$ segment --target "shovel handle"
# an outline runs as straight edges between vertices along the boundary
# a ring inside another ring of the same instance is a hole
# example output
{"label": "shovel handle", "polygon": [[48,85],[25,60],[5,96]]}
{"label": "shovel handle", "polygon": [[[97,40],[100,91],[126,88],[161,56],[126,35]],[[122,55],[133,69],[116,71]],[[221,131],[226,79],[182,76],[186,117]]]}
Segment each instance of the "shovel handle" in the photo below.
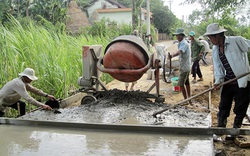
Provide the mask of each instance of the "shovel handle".
{"label": "shovel handle", "polygon": [[[211,88],[210,88],[200,93],[188,98],[184,100],[179,102],[176,104],[172,106],[161,110],[154,113],[153,116],[154,117],[156,117],[157,114],[160,114],[166,111],[171,108],[173,108],[177,106],[182,105],[182,104],[187,102],[197,97],[206,93],[215,89],[215,87],[213,87]],[[240,75],[239,76],[234,78],[222,83],[217,86],[216,87],[220,87],[224,85],[228,84],[234,81],[247,75],[250,74],[250,72]]]}

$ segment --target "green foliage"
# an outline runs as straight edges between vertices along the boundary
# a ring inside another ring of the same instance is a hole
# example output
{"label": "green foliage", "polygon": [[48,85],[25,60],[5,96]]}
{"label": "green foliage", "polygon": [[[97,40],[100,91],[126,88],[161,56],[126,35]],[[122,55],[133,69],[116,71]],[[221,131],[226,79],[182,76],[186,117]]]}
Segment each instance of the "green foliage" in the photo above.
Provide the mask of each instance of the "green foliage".
{"label": "green foliage", "polygon": [[109,74],[105,73],[103,73],[100,78],[102,82],[106,83],[106,84],[114,80],[114,78],[112,78]]}
{"label": "green foliage", "polygon": [[94,1],[92,0],[75,0],[80,8],[82,9],[80,10],[86,11],[86,7],[87,8],[92,4],[90,3]]}
{"label": "green foliage", "polygon": [[33,4],[30,8],[30,11],[32,18],[36,19],[38,14],[40,16],[41,16],[47,20],[55,24],[58,22],[65,22],[66,16],[66,7],[67,7],[66,3],[62,0],[34,0]]}
{"label": "green foliage", "polygon": [[164,6],[164,5],[163,1],[159,0],[155,0],[153,3],[152,0],[150,4],[151,6],[151,11],[153,14],[153,23],[160,33],[166,33],[168,34],[173,31],[172,30],[177,20],[176,21],[176,16],[171,12],[167,6]]}
{"label": "green foliage", "polygon": [[132,33],[132,29],[131,26],[124,24],[118,26],[115,21],[111,21],[108,19],[107,19],[104,18],[99,21],[95,22],[94,23],[91,27],[87,28],[87,30],[88,34],[94,37],[99,36],[105,37],[106,38],[110,40],[112,40],[116,37],[122,35],[128,35]]}
{"label": "green foliage", "polygon": [[[65,22],[66,16],[66,10],[67,4],[65,0],[32,0],[34,1],[28,0],[17,0],[13,1],[9,0],[2,0],[0,4],[0,9],[1,11],[0,16],[0,20],[3,24],[4,23],[9,19],[5,15],[10,14],[16,18],[30,17],[33,19],[35,19],[40,18],[36,16],[41,16],[55,25],[56,25],[57,22]],[[32,6],[31,4],[32,1]]]}
{"label": "green foliage", "polygon": [[250,27],[248,27],[243,29],[242,30],[242,36],[250,40]]}
{"label": "green foliage", "polygon": [[9,27],[0,26],[0,69],[1,73],[0,78],[0,88],[7,82],[14,78],[27,67],[31,67],[35,70],[39,80],[32,82],[33,85],[57,97],[63,97],[68,94],[69,87],[74,85],[74,88],[78,88],[77,81],[78,77],[82,75],[82,45],[92,45],[101,44],[104,48],[110,42],[104,37],[93,37],[88,35],[75,37],[68,36],[65,34],[49,31],[43,27],[31,23],[23,27],[16,19],[12,18],[11,21],[13,26]]}
{"label": "green foliage", "polygon": [[[129,8],[133,7],[132,6],[131,0],[114,0],[117,2]],[[141,0],[139,1],[143,1],[145,0]]]}
{"label": "green foliage", "polygon": [[9,11],[10,7],[8,4],[8,0],[2,0],[0,4],[0,11],[1,9],[0,14],[0,23],[1,23],[6,20],[6,13]]}
{"label": "green foliage", "polygon": [[174,25],[175,21],[174,15],[169,11],[171,10],[167,10],[163,8],[159,9],[153,14],[153,20],[156,28],[157,28],[160,33],[165,33],[169,34],[171,31],[171,27]]}
{"label": "green foliage", "polygon": [[[164,6],[164,4],[162,0],[156,0],[152,1],[152,0],[150,2],[150,10],[153,14],[152,26],[153,25],[159,30],[157,31],[161,33],[165,33],[169,34],[172,31],[176,21],[176,19],[175,15],[171,12],[167,6]],[[141,5],[142,8],[146,8],[146,0],[142,0],[138,1],[135,0],[135,4],[137,11],[136,9],[135,13],[138,14],[138,9]],[[131,0],[115,0],[118,2],[126,6],[127,7],[132,7],[132,5]],[[138,25],[138,22],[136,22],[136,25]]]}

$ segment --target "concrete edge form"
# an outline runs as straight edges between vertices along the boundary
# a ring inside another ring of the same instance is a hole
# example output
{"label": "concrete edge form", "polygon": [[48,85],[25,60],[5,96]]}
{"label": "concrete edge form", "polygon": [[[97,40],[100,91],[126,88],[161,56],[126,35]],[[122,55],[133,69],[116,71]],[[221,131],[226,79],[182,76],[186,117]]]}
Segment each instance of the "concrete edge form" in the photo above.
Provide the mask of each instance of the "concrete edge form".
{"label": "concrete edge form", "polygon": [[87,93],[83,93],[82,92],[78,93],[62,100],[60,103],[60,107],[63,108],[64,108],[70,105],[71,104],[76,102],[82,99],[86,94]]}
{"label": "concrete edge form", "polygon": [[0,118],[0,124],[15,125],[40,126],[43,126],[67,128],[86,130],[92,129],[106,131],[118,131],[122,132],[147,133],[168,134],[175,134],[196,135],[214,135],[212,134],[221,135],[250,135],[250,130],[248,129],[223,128],[215,127],[200,128],[194,127],[167,127],[151,125],[124,125],[114,124],[84,123],[68,122],[48,121],[28,120],[8,118]]}

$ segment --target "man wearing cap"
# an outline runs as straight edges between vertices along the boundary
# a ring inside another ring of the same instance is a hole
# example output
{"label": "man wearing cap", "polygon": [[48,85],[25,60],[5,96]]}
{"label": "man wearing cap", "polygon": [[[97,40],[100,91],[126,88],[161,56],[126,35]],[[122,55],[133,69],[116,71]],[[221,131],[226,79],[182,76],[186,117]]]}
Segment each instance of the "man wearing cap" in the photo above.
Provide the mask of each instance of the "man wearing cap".
{"label": "man wearing cap", "polygon": [[203,81],[202,73],[201,72],[199,62],[205,49],[205,46],[195,38],[195,33],[194,31],[190,31],[189,34],[191,42],[191,56],[193,64],[192,67],[192,72],[191,72],[193,76],[193,78],[192,82],[195,83],[197,82],[196,77],[197,74],[199,78],[198,81]]}
{"label": "man wearing cap", "polygon": [[[213,44],[212,54],[214,70],[214,76],[215,80],[214,85],[216,89],[220,89],[216,86],[226,81],[230,80],[242,74],[246,73],[250,71],[249,67],[249,63],[248,59],[247,54],[250,50],[250,45],[246,39],[240,36],[225,36],[224,33],[228,30],[221,28],[217,23],[213,23],[209,25],[208,24],[205,35],[210,39]],[[247,76],[241,78],[226,85],[221,88],[221,95],[219,107],[219,111],[217,115],[218,119],[218,127],[226,127],[227,123],[227,118],[229,117],[232,103],[234,99],[235,105],[233,110],[236,116],[235,115],[233,126],[235,128],[240,128],[242,124],[243,119],[246,115],[249,103],[249,82],[250,78],[248,74]]]}
{"label": "man wearing cap", "polygon": [[190,85],[189,81],[190,65],[190,47],[187,41],[184,39],[186,35],[185,36],[184,29],[178,28],[174,34],[175,35],[176,35],[178,42],[179,40],[178,46],[178,50],[172,54],[170,55],[169,53],[169,59],[173,58],[171,57],[179,56],[180,67],[179,68],[180,75],[179,76],[178,84],[181,88],[182,93],[184,98],[185,99],[189,97],[190,97]]}
{"label": "man wearing cap", "polygon": [[27,91],[29,91],[35,94],[46,97],[52,100],[55,100],[55,97],[46,93],[43,92],[43,91],[36,88],[29,84],[34,80],[35,80],[39,79],[35,76],[35,72],[34,70],[30,68],[26,68],[22,73],[19,73],[19,77],[12,80],[6,83],[0,91],[0,117],[4,117],[4,112],[6,107],[11,107],[16,109],[17,111],[20,107],[20,116],[25,115],[26,110],[25,109],[25,103],[20,100],[22,98],[27,101],[27,102],[36,106],[40,106],[44,109],[48,110],[52,110],[53,109],[49,106],[44,104],[36,100],[29,95]]}

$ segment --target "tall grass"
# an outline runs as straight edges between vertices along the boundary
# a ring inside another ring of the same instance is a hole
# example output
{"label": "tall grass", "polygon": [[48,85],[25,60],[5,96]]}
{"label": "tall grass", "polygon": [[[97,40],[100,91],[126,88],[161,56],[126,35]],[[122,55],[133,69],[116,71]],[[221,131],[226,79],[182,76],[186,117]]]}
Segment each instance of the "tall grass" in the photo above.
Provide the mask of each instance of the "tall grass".
{"label": "tall grass", "polygon": [[28,25],[24,27],[15,19],[11,19],[11,27],[0,26],[0,72],[1,70],[0,79],[0,88],[7,82],[18,76],[18,73],[22,72],[26,67],[30,67],[34,69],[39,80],[32,82],[32,85],[50,94],[54,95],[58,98],[61,97],[63,98],[68,95],[68,91],[73,88],[78,88],[77,80],[82,74],[82,46],[87,45],[101,44],[104,48],[111,41],[103,37],[95,37],[83,35],[75,37],[69,36],[65,34],[60,34],[49,31],[43,27],[35,25],[32,22]]}

